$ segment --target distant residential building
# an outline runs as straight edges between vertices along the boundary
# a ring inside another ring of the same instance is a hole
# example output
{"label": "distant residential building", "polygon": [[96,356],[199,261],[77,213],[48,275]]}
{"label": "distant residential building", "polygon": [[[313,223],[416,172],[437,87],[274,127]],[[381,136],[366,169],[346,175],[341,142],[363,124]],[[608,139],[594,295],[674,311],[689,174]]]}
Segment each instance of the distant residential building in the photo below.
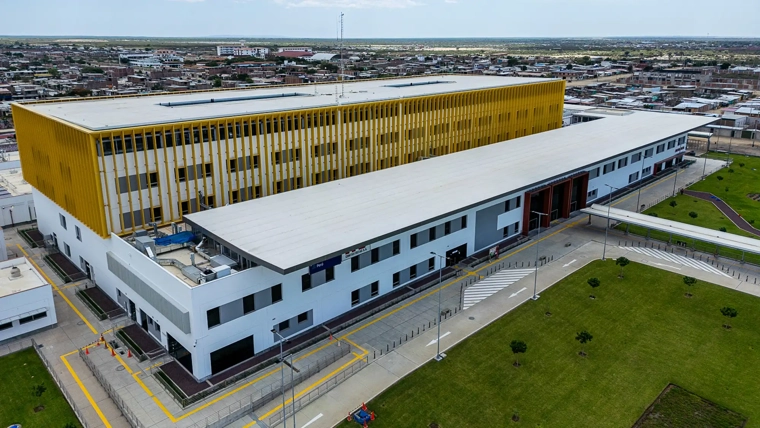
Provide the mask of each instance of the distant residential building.
{"label": "distant residential building", "polygon": [[263,47],[255,47],[233,46],[217,46],[217,56],[249,56],[261,58],[265,58],[269,53],[269,48]]}
{"label": "distant residential building", "polygon": [[312,52],[312,48],[308,47],[281,47],[279,48],[278,49],[278,53],[287,52]]}

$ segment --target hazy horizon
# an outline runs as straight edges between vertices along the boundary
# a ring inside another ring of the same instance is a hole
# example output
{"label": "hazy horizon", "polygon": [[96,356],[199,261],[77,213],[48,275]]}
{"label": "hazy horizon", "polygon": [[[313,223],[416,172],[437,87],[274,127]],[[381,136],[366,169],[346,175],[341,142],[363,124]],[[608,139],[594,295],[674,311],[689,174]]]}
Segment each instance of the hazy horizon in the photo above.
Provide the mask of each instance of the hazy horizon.
{"label": "hazy horizon", "polygon": [[253,38],[334,39],[338,31],[338,14],[345,12],[344,35],[346,39],[426,39],[599,38],[759,38],[753,22],[760,12],[760,0],[737,0],[722,8],[707,0],[573,0],[532,0],[525,2],[482,0],[135,0],[125,3],[90,0],[72,0],[63,4],[58,0],[26,0],[22,2],[7,2],[3,8],[5,17],[17,16],[22,19],[5,20],[1,31],[9,37],[28,37]]}

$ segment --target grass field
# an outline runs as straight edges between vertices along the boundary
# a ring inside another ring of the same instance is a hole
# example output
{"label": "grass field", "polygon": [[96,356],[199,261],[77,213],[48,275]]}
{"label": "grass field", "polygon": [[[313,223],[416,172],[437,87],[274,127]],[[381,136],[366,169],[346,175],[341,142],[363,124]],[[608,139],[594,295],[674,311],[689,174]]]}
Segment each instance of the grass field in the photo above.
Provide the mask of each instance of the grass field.
{"label": "grass field", "polygon": [[675,385],[669,385],[657,399],[645,416],[636,423],[632,428],[691,428],[698,427],[721,428],[742,428],[746,420],[742,415],[708,401]]}
{"label": "grass field", "polygon": [[[760,228],[760,202],[751,199],[746,195],[760,192],[760,157],[753,157],[741,155],[731,155],[733,162],[729,168],[724,168],[712,174],[702,181],[696,183],[690,187],[691,190],[707,192],[711,193],[722,199],[738,213],[748,221],[755,220]],[[722,160],[726,158],[726,154],[710,153],[708,157]],[[724,180],[718,180],[718,176],[722,176]],[[734,172],[729,172],[730,167]]]}
{"label": "grass field", "polygon": [[[18,422],[24,427],[64,428],[68,422],[75,427],[81,426],[72,410],[33,348],[29,348],[0,358],[0,381],[3,385],[0,389],[0,426],[5,427]],[[33,386],[43,384],[47,390],[39,397],[33,395]],[[37,406],[44,406],[43,410],[35,412]]]}
{"label": "grass field", "polygon": [[[704,398],[748,417],[747,427],[760,427],[760,353],[760,299],[729,289],[700,282],[689,290],[694,296],[686,299],[682,276],[634,263],[625,268],[625,279],[617,278],[619,269],[610,260],[593,262],[543,293],[538,301],[529,301],[448,351],[448,357],[440,363],[432,361],[400,381],[367,405],[379,416],[372,428],[426,427],[435,422],[442,428],[526,426],[535,427],[631,427],[670,382]],[[513,368],[514,357],[508,345],[514,339],[526,341],[528,350],[520,356],[521,368]],[[724,330],[720,307],[735,307],[740,314],[730,322],[734,329]],[[584,328],[593,335],[593,340],[584,347],[587,357],[579,357],[580,346],[574,337]],[[590,276],[600,278],[601,286],[592,290],[597,299],[589,299],[592,289],[585,283]],[[520,422],[511,421],[514,413],[519,414]],[[343,421],[342,427],[356,426]]]}
{"label": "grass field", "polygon": [[[716,230],[720,230],[721,227],[725,227],[727,232],[743,236],[756,238],[756,236],[744,231],[738,227],[729,219],[723,215],[721,211],[710,202],[686,195],[679,195],[674,198],[669,198],[650,208],[643,212],[647,214],[655,213],[660,218],[677,221]],[[698,218],[691,218],[688,213],[693,211],[698,214]],[[670,204],[674,199],[678,205],[671,207]],[[758,209],[760,209],[760,203],[758,203]]]}

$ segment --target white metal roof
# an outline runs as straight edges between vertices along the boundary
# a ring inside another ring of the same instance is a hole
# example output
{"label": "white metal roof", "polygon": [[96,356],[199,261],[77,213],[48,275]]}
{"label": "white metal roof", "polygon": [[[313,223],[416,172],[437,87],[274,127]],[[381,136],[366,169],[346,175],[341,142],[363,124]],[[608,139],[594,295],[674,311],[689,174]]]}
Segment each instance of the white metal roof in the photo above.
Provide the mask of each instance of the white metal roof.
{"label": "white metal roof", "polygon": [[[760,240],[679,222],[628,211],[617,208],[609,208],[609,216],[611,220],[628,223],[695,239],[705,242],[749,252],[760,255]],[[585,213],[605,218],[608,218],[608,209],[606,205],[595,204],[580,211]]]}
{"label": "white metal roof", "polygon": [[583,168],[705,125],[717,119],[697,116],[635,111],[623,116],[609,116],[602,119],[387,169],[184,216],[187,223],[196,225],[266,266],[281,272],[289,272],[341,253],[513,192],[578,171]]}
{"label": "white metal roof", "polygon": [[[225,117],[331,106],[336,106],[336,91],[341,90],[339,85],[322,84],[298,86],[229,91],[200,91],[189,94],[177,94],[55,103],[32,104],[25,106],[34,111],[47,115],[93,130],[99,130]],[[557,80],[551,79],[487,76],[441,75],[402,79],[372,80],[348,82],[343,85],[344,96],[338,100],[340,104],[351,104],[449,93],[527,84]],[[227,101],[229,98],[260,97],[256,99]],[[176,104],[202,101],[206,103],[186,105]],[[297,94],[297,96],[283,96],[283,94]],[[443,82],[435,84],[424,84],[427,82]],[[397,87],[391,85],[413,85]],[[160,105],[170,103],[175,105]]]}

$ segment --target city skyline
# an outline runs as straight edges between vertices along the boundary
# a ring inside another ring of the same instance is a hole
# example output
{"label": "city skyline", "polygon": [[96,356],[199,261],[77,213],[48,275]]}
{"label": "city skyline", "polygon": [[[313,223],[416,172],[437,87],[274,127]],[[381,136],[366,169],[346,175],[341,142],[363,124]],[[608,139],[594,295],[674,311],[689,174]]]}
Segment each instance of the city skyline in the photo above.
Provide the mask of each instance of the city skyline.
{"label": "city skyline", "polygon": [[29,0],[5,5],[6,16],[34,16],[34,19],[10,20],[4,24],[3,35],[12,36],[186,37],[334,38],[337,34],[339,12],[345,12],[345,38],[439,38],[642,37],[724,37],[751,38],[759,36],[753,30],[752,19],[760,10],[760,4],[752,0],[737,0],[731,8],[717,8],[706,0],[658,2],[654,0],[639,0],[633,8],[622,0],[580,0],[570,3],[563,0],[532,0],[529,4],[480,0],[135,0],[127,7],[110,7],[94,0],[75,0],[62,7],[52,0]]}

